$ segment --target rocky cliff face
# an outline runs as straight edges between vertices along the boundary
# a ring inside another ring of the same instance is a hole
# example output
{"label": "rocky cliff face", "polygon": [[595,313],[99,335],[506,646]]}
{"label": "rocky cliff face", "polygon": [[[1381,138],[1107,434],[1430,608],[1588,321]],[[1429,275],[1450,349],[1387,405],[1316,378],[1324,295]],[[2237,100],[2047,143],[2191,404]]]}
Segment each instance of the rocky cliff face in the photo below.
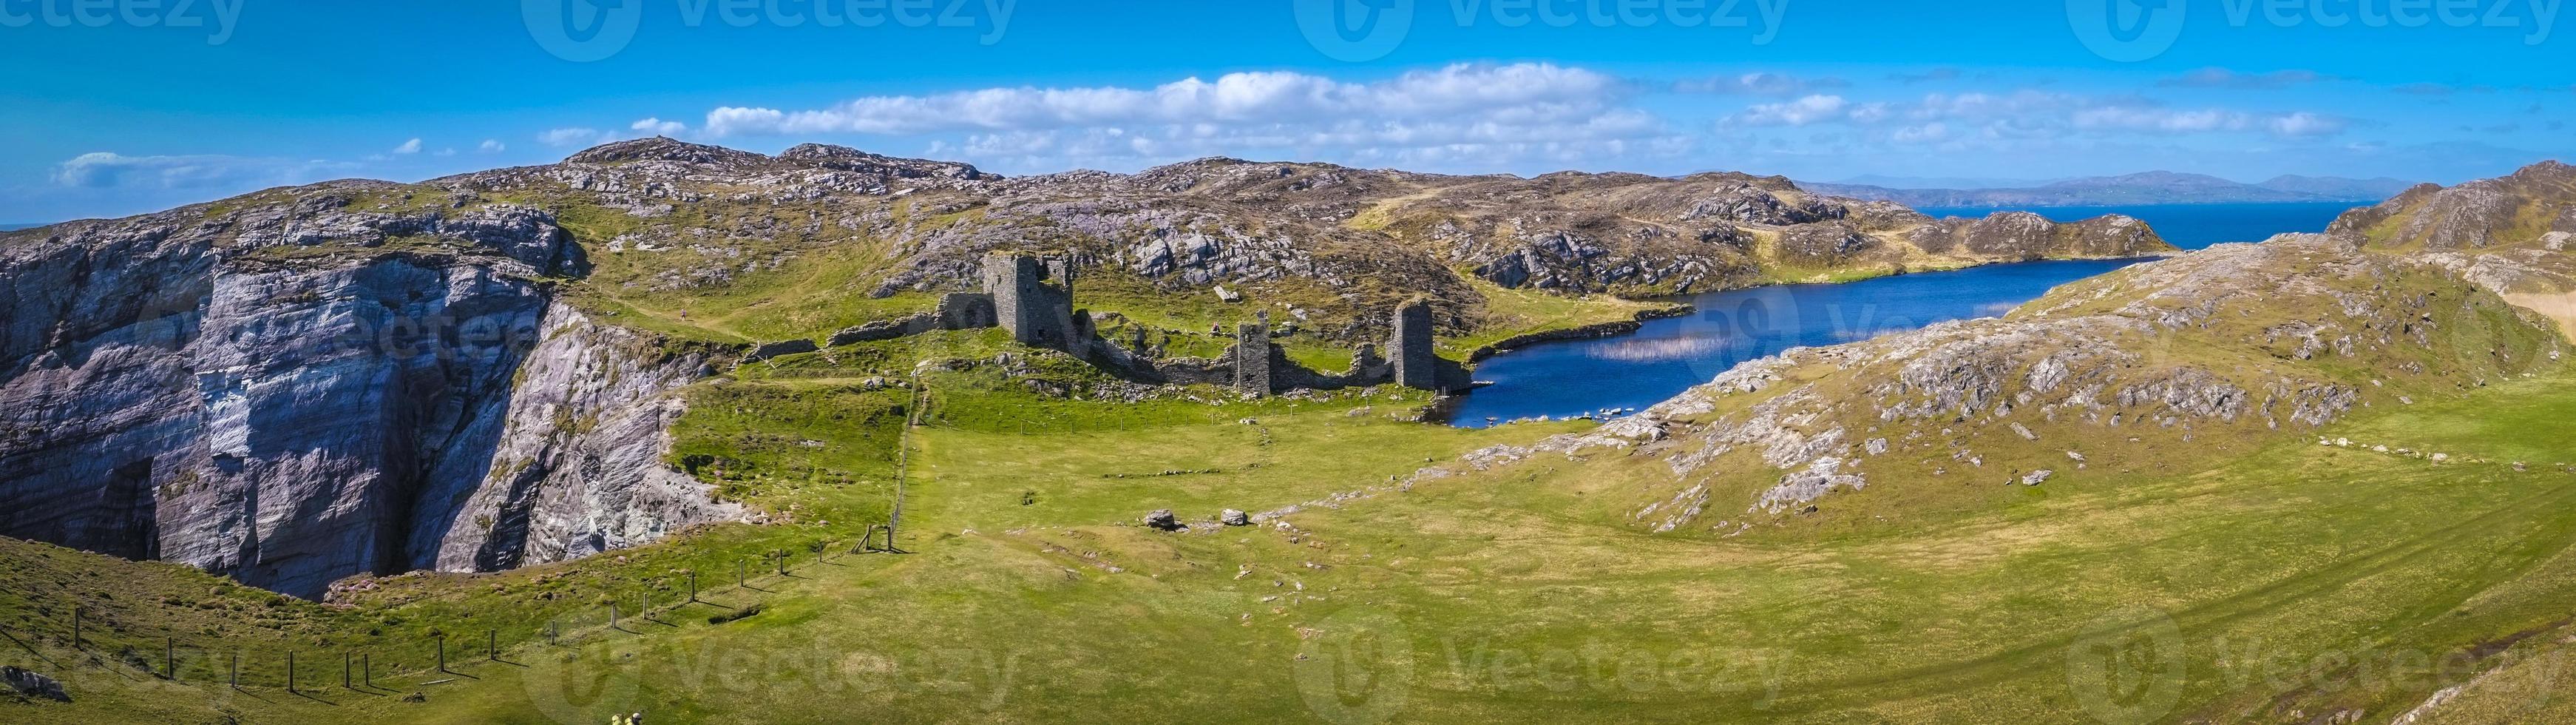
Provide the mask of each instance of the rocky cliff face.
{"label": "rocky cliff face", "polygon": [[[460,505],[501,478],[550,477],[584,463],[579,448],[619,445],[529,422],[522,396],[638,397],[637,390],[603,392],[520,372],[565,354],[553,340],[574,318],[551,306],[550,277],[580,272],[583,253],[546,211],[360,182],[291,189],[120,221],[79,223],[0,236],[0,321],[0,532],[128,556],[186,562],[270,589],[311,596],[339,577],[438,564],[458,568],[584,551],[569,521],[623,514],[685,523],[723,514],[715,507],[688,502],[602,513],[597,499],[531,507],[554,524],[468,530],[454,520],[479,515]],[[562,441],[526,465],[495,465],[501,452],[529,449],[528,437]],[[657,526],[594,526],[589,540],[631,541]],[[632,468],[633,451],[598,456]],[[557,538],[532,544],[528,532]]]}
{"label": "rocky cliff face", "polygon": [[2366,252],[2321,235],[2218,247],[2067,286],[2002,318],[1956,322],[1843,346],[1797,349],[1745,364],[1643,414],[1532,447],[1480,452],[1468,464],[1486,468],[1546,453],[1593,461],[1623,451],[1658,482],[1630,502],[1629,520],[1656,531],[1695,530],[1725,534],[1807,512],[1831,495],[1854,492],[1903,497],[1966,486],[2032,485],[2168,464],[2174,450],[2218,452],[2321,426],[2363,406],[2402,406],[2558,365],[2566,350],[2546,322],[2426,260]]}
{"label": "rocky cliff face", "polygon": [[2569,254],[2576,239],[2576,168],[2553,161],[2530,165],[2509,176],[2470,182],[2447,188],[2424,184],[2384,203],[2347,212],[2330,227],[2328,234],[2344,242],[2383,252],[2409,255],[2445,267],[2518,305],[2554,318],[2568,335],[2576,336],[2576,254]]}

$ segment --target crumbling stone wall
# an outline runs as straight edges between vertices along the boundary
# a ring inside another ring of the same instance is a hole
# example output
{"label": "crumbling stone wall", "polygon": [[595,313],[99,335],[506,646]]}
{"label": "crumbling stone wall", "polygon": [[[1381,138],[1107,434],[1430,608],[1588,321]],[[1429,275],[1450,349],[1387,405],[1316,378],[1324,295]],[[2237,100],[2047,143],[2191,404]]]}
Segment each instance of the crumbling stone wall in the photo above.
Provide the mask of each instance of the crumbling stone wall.
{"label": "crumbling stone wall", "polygon": [[1257,322],[1238,325],[1236,344],[1229,354],[1235,368],[1234,387],[1240,391],[1255,395],[1267,395],[1273,392],[1273,358],[1284,364],[1284,355],[1271,341],[1267,314],[1263,313]]}
{"label": "crumbling stone wall", "polygon": [[999,326],[1010,332],[1017,343],[1030,346],[1070,350],[1087,341],[1078,335],[1072,307],[1072,269],[1068,260],[1048,259],[1016,254],[997,254],[986,257],[984,268],[984,285],[993,302]]}
{"label": "crumbling stone wall", "polygon": [[1404,305],[1396,312],[1393,322],[1393,336],[1388,348],[1388,357],[1393,365],[1393,382],[1402,386],[1436,391],[1442,389],[1437,357],[1434,351],[1432,338],[1433,326],[1431,309],[1425,301],[1415,300]]}

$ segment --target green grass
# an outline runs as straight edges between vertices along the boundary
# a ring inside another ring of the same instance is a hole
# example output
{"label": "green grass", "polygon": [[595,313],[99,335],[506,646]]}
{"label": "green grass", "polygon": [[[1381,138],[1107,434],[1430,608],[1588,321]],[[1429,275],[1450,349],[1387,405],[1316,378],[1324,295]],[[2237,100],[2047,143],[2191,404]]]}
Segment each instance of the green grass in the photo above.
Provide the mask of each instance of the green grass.
{"label": "green grass", "polygon": [[[0,539],[0,661],[63,678],[72,705],[0,700],[0,722],[597,722],[615,712],[647,711],[655,722],[1158,721],[1216,712],[1252,721],[1747,721],[1817,722],[2288,721],[2362,709],[2376,722],[2480,672],[2506,670],[2546,684],[2561,676],[2517,658],[2565,650],[2576,574],[2576,455],[2576,374],[2539,360],[2557,345],[2489,297],[2469,294],[2429,308],[2441,334],[2362,358],[2291,362],[2256,342],[2279,311],[2222,309],[2191,338],[2139,341],[2147,366],[2187,359],[2231,375],[2289,369],[2360,387],[2369,405],[2328,429],[2270,429],[2255,417],[2160,433],[2031,420],[2044,444],[1985,427],[1959,434],[1998,465],[2082,449],[2093,467],[2034,487],[2005,485],[1904,447],[1869,464],[1870,487],[1822,498],[1823,516],[1743,517],[1735,509],[1779,475],[1743,451],[1684,481],[1664,456],[1604,448],[1475,471],[1462,453],[1587,429],[1570,422],[1471,431],[1409,422],[1427,398],[1391,388],[1251,400],[1215,388],[1138,390],[1062,354],[1018,348],[995,330],[941,333],[765,360],[689,389],[669,462],[764,515],[767,523],[702,526],[649,546],[494,575],[416,574],[383,578],[329,606],[273,597],[191,570]],[[1488,316],[1533,328],[1627,314],[1642,303],[1489,290]],[[1693,484],[1712,490],[1708,513],[1682,531],[1650,534],[1630,514]],[[904,554],[849,553],[865,530],[890,519],[901,486]],[[1827,400],[1862,400],[1841,367],[1817,364],[1772,391],[1818,380]],[[380,690],[337,690],[337,658],[369,652]],[[2485,693],[2461,712],[2512,720],[2531,699]],[[1223,510],[1280,511],[1297,510],[1248,529],[1205,526]],[[2091,665],[2106,646],[2144,653],[2107,680]],[[1194,530],[1163,534],[1137,524],[1153,509],[1172,509]],[[168,638],[182,644],[179,682],[152,676]],[[2390,295],[2437,288],[2405,273],[2370,281]],[[2128,302],[2068,291],[2069,315]],[[303,695],[283,689],[288,651],[303,656]],[[244,690],[219,684],[233,652],[244,655]],[[74,606],[91,619],[77,647],[67,635]],[[448,639],[453,674],[434,670],[439,635]],[[1730,518],[1759,523],[1737,536],[1709,525]],[[503,644],[497,663],[480,646],[487,631]]]}
{"label": "green grass", "polygon": [[[1390,478],[1492,443],[1527,441],[1577,424],[1467,431],[1389,420],[1403,408],[1356,394],[1335,400],[1147,406],[1122,428],[1128,405],[1014,396],[965,374],[934,387],[947,414],[913,436],[905,555],[845,555],[731,588],[619,631],[603,626],[603,598],[670,592],[672,572],[851,532],[846,525],[726,526],[614,556],[493,576],[399,576],[351,612],[291,603],[245,627],[226,602],[266,614],[256,594],[236,593],[210,610],[153,607],[155,591],[207,599],[211,579],[173,566],[116,563],[28,543],[9,546],[10,581],[75,583],[5,600],[13,637],[57,628],[65,600],[141,602],[117,612],[119,632],[91,637],[103,664],[60,666],[78,655],[39,634],[52,665],[18,650],[4,658],[67,678],[80,703],[1,705],[15,722],[193,720],[222,708],[253,722],[542,722],[641,709],[667,722],[817,722],[868,719],[1029,721],[1165,719],[1177,712],[1225,711],[1260,720],[1311,720],[1369,702],[1331,698],[1329,665],[1377,664],[1378,684],[1401,686],[1401,720],[2072,721],[2103,701],[2069,655],[2132,634],[2181,654],[2178,680],[2152,661],[2144,683],[2175,683],[2160,719],[2274,720],[2291,710],[2393,712],[2553,638],[2511,639],[2563,622],[2576,582],[2576,474],[2509,461],[2576,458],[2561,430],[2576,410],[2576,380],[2549,376],[2354,420],[2323,433],[2488,460],[2445,464],[2292,438],[2225,461],[2185,462],[2151,474],[2064,479],[1997,505],[1848,530],[1718,537],[1645,535],[1586,498],[1606,495],[1625,475],[1550,459],[1395,487]],[[169,610],[271,653],[289,641],[320,654],[365,645],[411,671],[393,691],[426,693],[428,703],[341,691],[325,665],[313,699],[283,694],[272,654],[247,693],[115,673],[118,647],[150,645]],[[463,662],[470,679],[425,674],[425,651],[390,641],[497,626],[518,635],[503,664]],[[1286,517],[1293,525],[1163,535],[1132,524],[1147,510],[1170,507],[1195,522],[1226,508],[1260,511],[1374,489]],[[1096,427],[1030,436],[981,425],[1013,418],[1080,421]],[[530,642],[547,616],[578,622],[568,647]],[[1852,497],[1902,496],[1935,480],[1888,480]],[[2105,638],[2087,632],[2136,618],[2160,625]],[[777,493],[823,507],[833,495],[809,489]],[[569,686],[607,683],[608,703]],[[710,624],[757,603],[758,615]]]}

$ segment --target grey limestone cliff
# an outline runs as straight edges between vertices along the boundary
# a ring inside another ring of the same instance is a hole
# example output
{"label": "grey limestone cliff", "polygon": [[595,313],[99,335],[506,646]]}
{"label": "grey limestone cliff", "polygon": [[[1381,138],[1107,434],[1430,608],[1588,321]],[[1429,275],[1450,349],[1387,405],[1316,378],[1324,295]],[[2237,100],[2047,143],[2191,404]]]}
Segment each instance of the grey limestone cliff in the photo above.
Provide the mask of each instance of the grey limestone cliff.
{"label": "grey limestone cliff", "polygon": [[[634,471],[656,465],[660,414],[648,395],[674,373],[642,371],[626,386],[563,379],[545,373],[561,365],[641,365],[603,361],[569,310],[552,304],[551,278],[579,271],[581,251],[543,210],[462,199],[420,198],[391,185],[347,181],[116,221],[83,222],[0,235],[0,471],[0,533],[134,557],[184,562],[280,591],[311,597],[341,577],[429,566],[472,570],[592,551],[726,513],[666,477]],[[576,432],[532,420],[547,405],[621,409]],[[519,490],[518,516],[502,505],[492,528],[455,525],[480,514],[471,504],[494,488]],[[659,507],[624,505],[637,496],[660,500]]]}

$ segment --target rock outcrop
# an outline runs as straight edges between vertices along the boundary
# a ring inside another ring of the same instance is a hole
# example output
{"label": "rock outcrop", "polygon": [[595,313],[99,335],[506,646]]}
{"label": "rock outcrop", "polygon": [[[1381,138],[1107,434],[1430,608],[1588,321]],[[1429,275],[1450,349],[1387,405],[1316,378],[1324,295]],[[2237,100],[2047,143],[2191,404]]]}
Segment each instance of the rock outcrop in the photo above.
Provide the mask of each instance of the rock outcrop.
{"label": "rock outcrop", "polygon": [[[0,532],[130,557],[185,562],[275,590],[312,597],[341,577],[447,563],[518,562],[529,542],[510,538],[535,527],[493,526],[477,540],[448,518],[473,514],[451,505],[503,479],[568,469],[496,465],[495,453],[526,446],[512,437],[560,434],[525,423],[518,396],[556,394],[526,386],[521,371],[567,321],[547,279],[584,270],[584,252],[545,210],[438,195],[399,185],[347,182],[280,191],[125,220],[78,223],[0,236],[0,321]],[[555,517],[608,516],[595,497],[558,505]],[[666,507],[673,524],[721,515],[721,511],[683,504]],[[581,431],[564,445],[617,446]],[[580,548],[548,543],[536,555]]]}
{"label": "rock outcrop", "polygon": [[1806,275],[2054,258],[2134,256],[2172,251],[2139,223],[2116,217],[2072,226],[2015,217],[2007,230],[1965,232],[1966,222],[1938,222],[1901,207],[1807,193],[1783,178],[1712,172],[1679,178],[1567,172],[1536,177],[1450,176],[1314,164],[1205,159],[1120,175],[1090,171],[1003,179],[962,164],[888,157],[826,145],[802,145],[774,157],[662,139],[643,139],[583,151],[560,164],[466,174],[425,183],[460,194],[536,196],[558,209],[583,208],[627,264],[607,283],[642,294],[723,289],[741,278],[863,244],[885,244],[882,264],[857,281],[870,296],[970,291],[982,259],[992,253],[1071,251],[1080,268],[1182,295],[1264,288],[1302,291],[1314,333],[1353,344],[1385,335],[1384,309],[1426,295],[1444,329],[1471,328],[1486,310],[1476,282],[1564,294],[1673,294],[1768,283],[1782,267]]}
{"label": "rock outcrop", "polygon": [[1703,507],[1726,517],[1729,531],[1772,517],[1811,513],[1833,494],[1960,480],[1982,485],[2057,485],[2103,468],[2157,466],[2175,449],[2255,445],[2276,435],[2323,426],[2364,405],[2405,405],[2556,366],[2566,344],[2543,321],[2427,260],[2366,252],[2322,235],[2292,235],[2261,244],[2231,244],[2069,285],[2004,317],[1954,322],[1848,345],[1793,350],[1747,363],[1639,415],[1487,460],[1556,453],[1581,461],[1620,451],[1662,462],[1661,484],[1638,493],[1632,522],[1663,532],[1692,524]]}

